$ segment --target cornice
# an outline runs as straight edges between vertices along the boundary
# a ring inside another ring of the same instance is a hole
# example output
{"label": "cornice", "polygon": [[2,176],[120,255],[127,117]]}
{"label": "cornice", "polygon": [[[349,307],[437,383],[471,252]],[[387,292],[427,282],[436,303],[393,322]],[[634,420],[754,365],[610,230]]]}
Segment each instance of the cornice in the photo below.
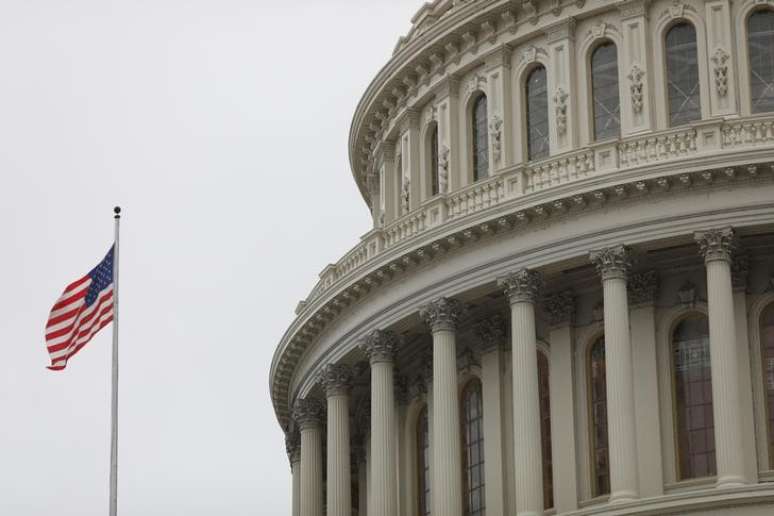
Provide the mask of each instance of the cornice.
{"label": "cornice", "polygon": [[642,171],[618,171],[605,177],[598,176],[586,182],[573,183],[567,187],[512,200],[430,230],[376,256],[364,265],[352,270],[347,276],[329,286],[327,290],[305,305],[294,322],[289,327],[275,353],[272,363],[270,382],[275,409],[281,422],[286,421],[289,398],[289,383],[299,359],[307,348],[313,344],[324,328],[351,305],[427,263],[440,260],[466,246],[475,245],[478,240],[516,231],[522,231],[536,224],[545,225],[550,221],[579,216],[583,212],[601,209],[611,203],[624,202],[636,198],[678,195],[684,191],[719,187],[728,188],[729,184],[751,181],[771,181],[771,164],[738,167],[738,173],[728,174],[724,170],[698,168],[686,173],[668,165],[655,174],[644,177]]}

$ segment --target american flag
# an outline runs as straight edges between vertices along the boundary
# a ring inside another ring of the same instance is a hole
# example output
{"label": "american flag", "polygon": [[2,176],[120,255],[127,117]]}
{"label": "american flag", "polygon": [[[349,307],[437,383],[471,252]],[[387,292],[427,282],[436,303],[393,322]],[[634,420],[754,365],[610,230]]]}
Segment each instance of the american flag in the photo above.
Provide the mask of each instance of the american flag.
{"label": "american flag", "polygon": [[68,360],[87,344],[96,333],[113,320],[113,275],[114,247],[111,247],[104,259],[85,276],[68,285],[51,310],[46,327],[46,342],[51,361],[50,370],[62,370],[66,367]]}

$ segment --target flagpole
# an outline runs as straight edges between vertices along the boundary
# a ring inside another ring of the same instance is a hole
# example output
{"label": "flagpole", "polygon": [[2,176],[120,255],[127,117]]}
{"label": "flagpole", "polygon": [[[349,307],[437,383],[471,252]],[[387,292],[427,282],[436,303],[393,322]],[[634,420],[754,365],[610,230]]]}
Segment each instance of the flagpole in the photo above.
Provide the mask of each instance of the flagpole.
{"label": "flagpole", "polygon": [[112,346],[112,380],[111,403],[111,443],[110,466],[110,503],[109,516],[117,516],[117,492],[118,420],[118,336],[119,310],[118,284],[119,276],[119,228],[121,207],[116,206],[114,210],[115,232],[113,264],[113,320],[112,329],[113,333]]}

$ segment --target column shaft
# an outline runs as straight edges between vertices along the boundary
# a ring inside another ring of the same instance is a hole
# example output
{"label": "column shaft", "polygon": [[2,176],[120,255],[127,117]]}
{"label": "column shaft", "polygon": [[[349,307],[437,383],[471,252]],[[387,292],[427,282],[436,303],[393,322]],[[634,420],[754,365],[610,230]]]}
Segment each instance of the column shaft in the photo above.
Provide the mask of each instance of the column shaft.
{"label": "column shaft", "polygon": [[301,431],[301,487],[300,516],[323,516],[322,466],[322,455],[320,429],[319,425],[305,425]]}
{"label": "column shaft", "polygon": [[393,366],[392,362],[380,361],[371,364],[371,394],[372,398],[371,409],[371,472],[369,480],[372,484],[372,505],[371,510],[373,516],[396,516],[396,504],[397,500],[396,487],[396,458],[394,428],[395,414]]}
{"label": "column shaft", "polygon": [[632,357],[626,280],[624,275],[613,275],[603,279],[605,347],[610,475],[611,491],[610,502],[633,500],[638,497],[638,489],[635,416]]}
{"label": "column shaft", "polygon": [[462,499],[461,494],[462,484],[459,406],[457,391],[457,377],[455,331],[450,327],[435,327],[433,331],[433,436],[432,457],[433,481],[431,493],[432,507],[432,514],[448,516],[462,516]]}
{"label": "column shaft", "polygon": [[327,397],[327,420],[328,424],[327,439],[327,516],[351,516],[351,486],[350,457],[349,404],[348,395],[344,393]]}
{"label": "column shaft", "polygon": [[707,280],[711,363],[714,424],[717,468],[717,486],[723,487],[745,484],[744,465],[744,450],[742,440],[742,418],[739,385],[733,300],[730,266],[729,261],[714,259],[706,262]]}
{"label": "column shaft", "polygon": [[300,461],[293,462],[291,466],[292,474],[292,516],[300,516],[301,477],[301,465]]}
{"label": "column shaft", "polygon": [[533,303],[528,301],[511,302],[511,321],[513,376],[513,399],[514,453],[517,512],[518,516],[527,516],[542,514],[544,507],[539,403],[535,317]]}

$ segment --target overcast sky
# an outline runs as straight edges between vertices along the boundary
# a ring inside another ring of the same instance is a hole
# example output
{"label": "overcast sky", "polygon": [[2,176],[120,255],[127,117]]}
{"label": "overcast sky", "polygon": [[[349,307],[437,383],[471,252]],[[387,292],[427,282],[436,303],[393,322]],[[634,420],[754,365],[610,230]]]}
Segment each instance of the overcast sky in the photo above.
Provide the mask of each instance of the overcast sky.
{"label": "overcast sky", "polygon": [[112,206],[123,206],[121,253],[121,337],[119,515],[281,515],[290,514],[290,475],[282,436],[269,400],[268,373],[273,350],[293,317],[294,306],[313,286],[321,269],[347,251],[369,227],[369,215],[352,181],[347,156],[348,129],[355,105],[421,3],[417,0],[5,0],[0,7],[0,273],[3,285],[0,308],[0,515],[107,515],[109,447],[110,329],[103,330],[59,373],[48,371],[43,334],[48,311],[66,284],[86,273],[102,258],[112,242]]}

